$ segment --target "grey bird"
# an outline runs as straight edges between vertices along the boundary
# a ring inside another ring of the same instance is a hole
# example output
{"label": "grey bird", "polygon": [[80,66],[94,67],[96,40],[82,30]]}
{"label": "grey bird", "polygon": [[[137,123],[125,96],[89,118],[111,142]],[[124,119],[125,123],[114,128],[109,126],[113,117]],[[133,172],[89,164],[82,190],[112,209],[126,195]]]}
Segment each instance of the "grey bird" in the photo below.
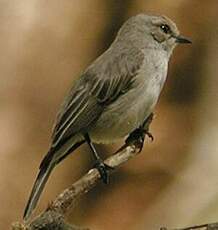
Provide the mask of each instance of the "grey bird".
{"label": "grey bird", "polygon": [[164,16],[154,16],[143,14],[139,14],[127,20],[120,29],[115,39],[109,48],[88,67],[73,85],[69,93],[63,103],[57,116],[56,122],[53,131],[51,146],[47,154],[41,162],[38,175],[31,192],[24,214],[24,220],[28,219],[36,205],[47,180],[53,168],[67,156],[82,144],[87,142],[91,149],[96,159],[96,166],[99,171],[104,182],[108,180],[107,174],[109,166],[105,165],[94,147],[93,143],[111,143],[126,137],[135,130],[143,128],[142,125],[152,112],[158,100],[161,91],[167,76],[168,63],[173,50],[178,43],[192,43],[186,38],[181,36],[174,22]]}

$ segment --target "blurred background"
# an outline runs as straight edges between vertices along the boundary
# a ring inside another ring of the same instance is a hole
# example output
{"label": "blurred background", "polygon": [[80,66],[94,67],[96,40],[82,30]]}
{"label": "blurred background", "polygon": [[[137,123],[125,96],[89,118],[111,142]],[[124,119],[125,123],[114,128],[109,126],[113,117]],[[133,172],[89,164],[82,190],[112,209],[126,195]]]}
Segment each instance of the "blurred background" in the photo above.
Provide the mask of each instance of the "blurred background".
{"label": "blurred background", "polygon": [[[154,230],[164,226],[170,227],[181,227],[208,222],[218,221],[218,54],[218,0],[212,0],[133,0],[75,0],[71,1],[15,0],[0,0],[0,128],[0,229],[9,229],[12,222],[21,220],[28,196],[38,170],[39,163],[48,149],[53,121],[60,104],[74,79],[100,54],[108,47],[122,23],[131,16],[141,12],[166,15],[175,21],[183,34],[192,39],[193,46],[181,46],[176,49],[170,63],[168,79],[155,112],[156,116],[151,126],[151,131],[156,139],[152,143],[146,140],[143,152],[112,175],[109,186],[100,184],[82,199],[67,217],[72,223],[98,230],[120,229],[137,230],[145,229]],[[44,191],[35,214],[46,208],[49,202],[53,200],[57,194],[86,172],[94,163],[88,148],[84,146],[70,156],[54,170]],[[99,150],[105,158],[123,143],[111,146],[98,146]]]}

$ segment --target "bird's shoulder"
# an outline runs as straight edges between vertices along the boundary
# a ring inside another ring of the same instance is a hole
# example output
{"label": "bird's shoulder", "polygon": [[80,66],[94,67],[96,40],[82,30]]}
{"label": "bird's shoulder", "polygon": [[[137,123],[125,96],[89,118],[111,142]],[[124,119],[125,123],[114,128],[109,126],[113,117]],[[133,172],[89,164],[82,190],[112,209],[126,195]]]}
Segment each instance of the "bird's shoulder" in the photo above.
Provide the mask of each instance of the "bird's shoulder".
{"label": "bird's shoulder", "polygon": [[113,46],[115,47],[111,47],[101,55],[86,69],[84,77],[89,78],[90,76],[93,80],[93,77],[98,78],[102,78],[104,79],[108,77],[112,78],[112,77],[116,78],[119,75],[129,75],[133,76],[140,67],[142,65],[144,58],[144,53],[139,49],[133,46],[127,47],[129,48],[122,47],[122,48],[118,46],[119,47]]}
{"label": "bird's shoulder", "polygon": [[102,101],[111,100],[117,97],[121,93],[125,92],[130,87],[138,73],[139,72],[144,60],[144,55],[142,51],[134,47],[124,48],[123,49],[114,47],[110,48],[98,58],[89,66],[81,77],[81,85],[86,85],[91,95],[97,98],[98,101]]}

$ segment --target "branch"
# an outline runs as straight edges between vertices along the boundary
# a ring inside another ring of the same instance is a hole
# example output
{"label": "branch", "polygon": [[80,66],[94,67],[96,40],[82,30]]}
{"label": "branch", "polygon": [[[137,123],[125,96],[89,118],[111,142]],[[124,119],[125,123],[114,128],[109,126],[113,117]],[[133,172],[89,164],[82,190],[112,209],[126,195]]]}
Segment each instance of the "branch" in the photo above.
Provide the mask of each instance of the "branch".
{"label": "branch", "polygon": [[[64,216],[68,210],[74,207],[77,201],[81,196],[85,194],[95,186],[97,185],[100,180],[100,176],[99,172],[96,168],[92,168],[82,177],[68,188],[66,189],[60,194],[57,197],[49,206],[46,210],[30,222],[22,223],[12,223],[12,230],[76,230],[88,230],[88,228],[83,228],[66,223],[64,219]],[[116,169],[129,160],[138,154],[141,150],[144,139],[143,137],[140,141],[133,138],[138,136],[137,130],[131,133],[127,139],[126,144],[122,147],[110,157],[103,162],[114,169]],[[170,229],[163,227],[159,230],[218,230],[218,223],[209,223],[211,224],[206,224],[183,228]],[[153,113],[148,118],[143,124],[144,128],[144,135],[148,135],[153,141],[153,136],[149,133],[149,126],[153,119]],[[109,171],[111,174],[112,170]]]}
{"label": "branch", "polygon": [[[64,216],[67,211],[75,206],[76,202],[81,196],[85,194],[95,186],[100,180],[100,176],[99,171],[95,168],[93,168],[76,182],[66,189],[60,194],[56,198],[43,213],[30,222],[27,222],[23,224],[17,223],[12,224],[12,230],[34,230],[45,229],[70,230],[85,230],[85,229],[70,225],[64,221]],[[130,134],[126,141],[126,144],[119,149],[115,154],[105,160],[104,163],[113,168],[116,169],[123,164],[138,154],[141,150],[143,144],[144,138],[138,135],[138,130]],[[151,114],[144,124],[144,137],[147,133],[150,138],[151,134],[148,132],[149,126],[153,118],[153,114]],[[142,139],[133,139],[136,137],[140,137]],[[113,169],[108,172],[114,171]]]}
{"label": "branch", "polygon": [[[57,197],[49,206],[44,212],[37,217],[30,223],[25,223],[22,225],[17,223],[13,225],[13,230],[28,230],[49,229],[72,230],[76,229],[78,230],[82,228],[71,226],[64,221],[64,216],[68,210],[74,207],[77,202],[78,198],[85,194],[95,186],[100,180],[100,174],[96,168],[92,168],[92,169],[77,181],[70,186],[70,187],[66,189],[60,194]],[[114,155],[106,159],[105,163],[115,169],[139,153],[139,149],[136,145],[132,144],[133,145],[127,145],[123,147]]]}
{"label": "branch", "polygon": [[[80,197],[86,193],[93,188],[97,184],[100,179],[100,175],[98,170],[96,168],[92,168],[94,169],[89,170],[87,174],[86,174],[76,182],[69,187],[60,194],[49,207],[47,210],[51,210],[59,213],[63,215],[71,208],[75,205],[75,203],[78,199]],[[124,148],[122,148],[114,155],[105,160],[104,163],[111,167],[115,169],[136,155],[139,151],[139,149],[134,145],[130,145],[132,146],[127,146]]]}

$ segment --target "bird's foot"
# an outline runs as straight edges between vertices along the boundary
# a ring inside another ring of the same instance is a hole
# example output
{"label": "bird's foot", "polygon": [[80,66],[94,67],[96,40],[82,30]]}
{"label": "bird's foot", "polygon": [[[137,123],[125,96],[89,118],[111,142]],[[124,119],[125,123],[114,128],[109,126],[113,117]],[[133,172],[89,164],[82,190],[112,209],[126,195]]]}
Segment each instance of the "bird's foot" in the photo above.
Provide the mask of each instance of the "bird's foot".
{"label": "bird's foot", "polygon": [[154,136],[152,135],[153,134],[148,131],[149,130],[144,130],[145,134],[146,135],[147,135],[150,140],[150,141],[154,141]]}
{"label": "bird's foot", "polygon": [[99,158],[95,164],[95,168],[97,168],[97,170],[98,170],[102,180],[105,184],[108,184],[109,182],[109,170],[115,169],[114,168],[106,164],[101,160]]}
{"label": "bird's foot", "polygon": [[130,133],[128,137],[125,141],[127,145],[134,144],[138,149],[139,147],[140,153],[143,147],[145,136],[144,130],[140,128],[138,128],[136,129],[131,133]]}
{"label": "bird's foot", "polygon": [[126,142],[127,145],[134,144],[138,149],[139,147],[139,152],[141,152],[144,144],[144,141],[146,134],[150,139],[152,142],[154,139],[153,135],[147,130],[146,130],[141,127],[136,129],[128,136],[128,137],[125,142]]}

